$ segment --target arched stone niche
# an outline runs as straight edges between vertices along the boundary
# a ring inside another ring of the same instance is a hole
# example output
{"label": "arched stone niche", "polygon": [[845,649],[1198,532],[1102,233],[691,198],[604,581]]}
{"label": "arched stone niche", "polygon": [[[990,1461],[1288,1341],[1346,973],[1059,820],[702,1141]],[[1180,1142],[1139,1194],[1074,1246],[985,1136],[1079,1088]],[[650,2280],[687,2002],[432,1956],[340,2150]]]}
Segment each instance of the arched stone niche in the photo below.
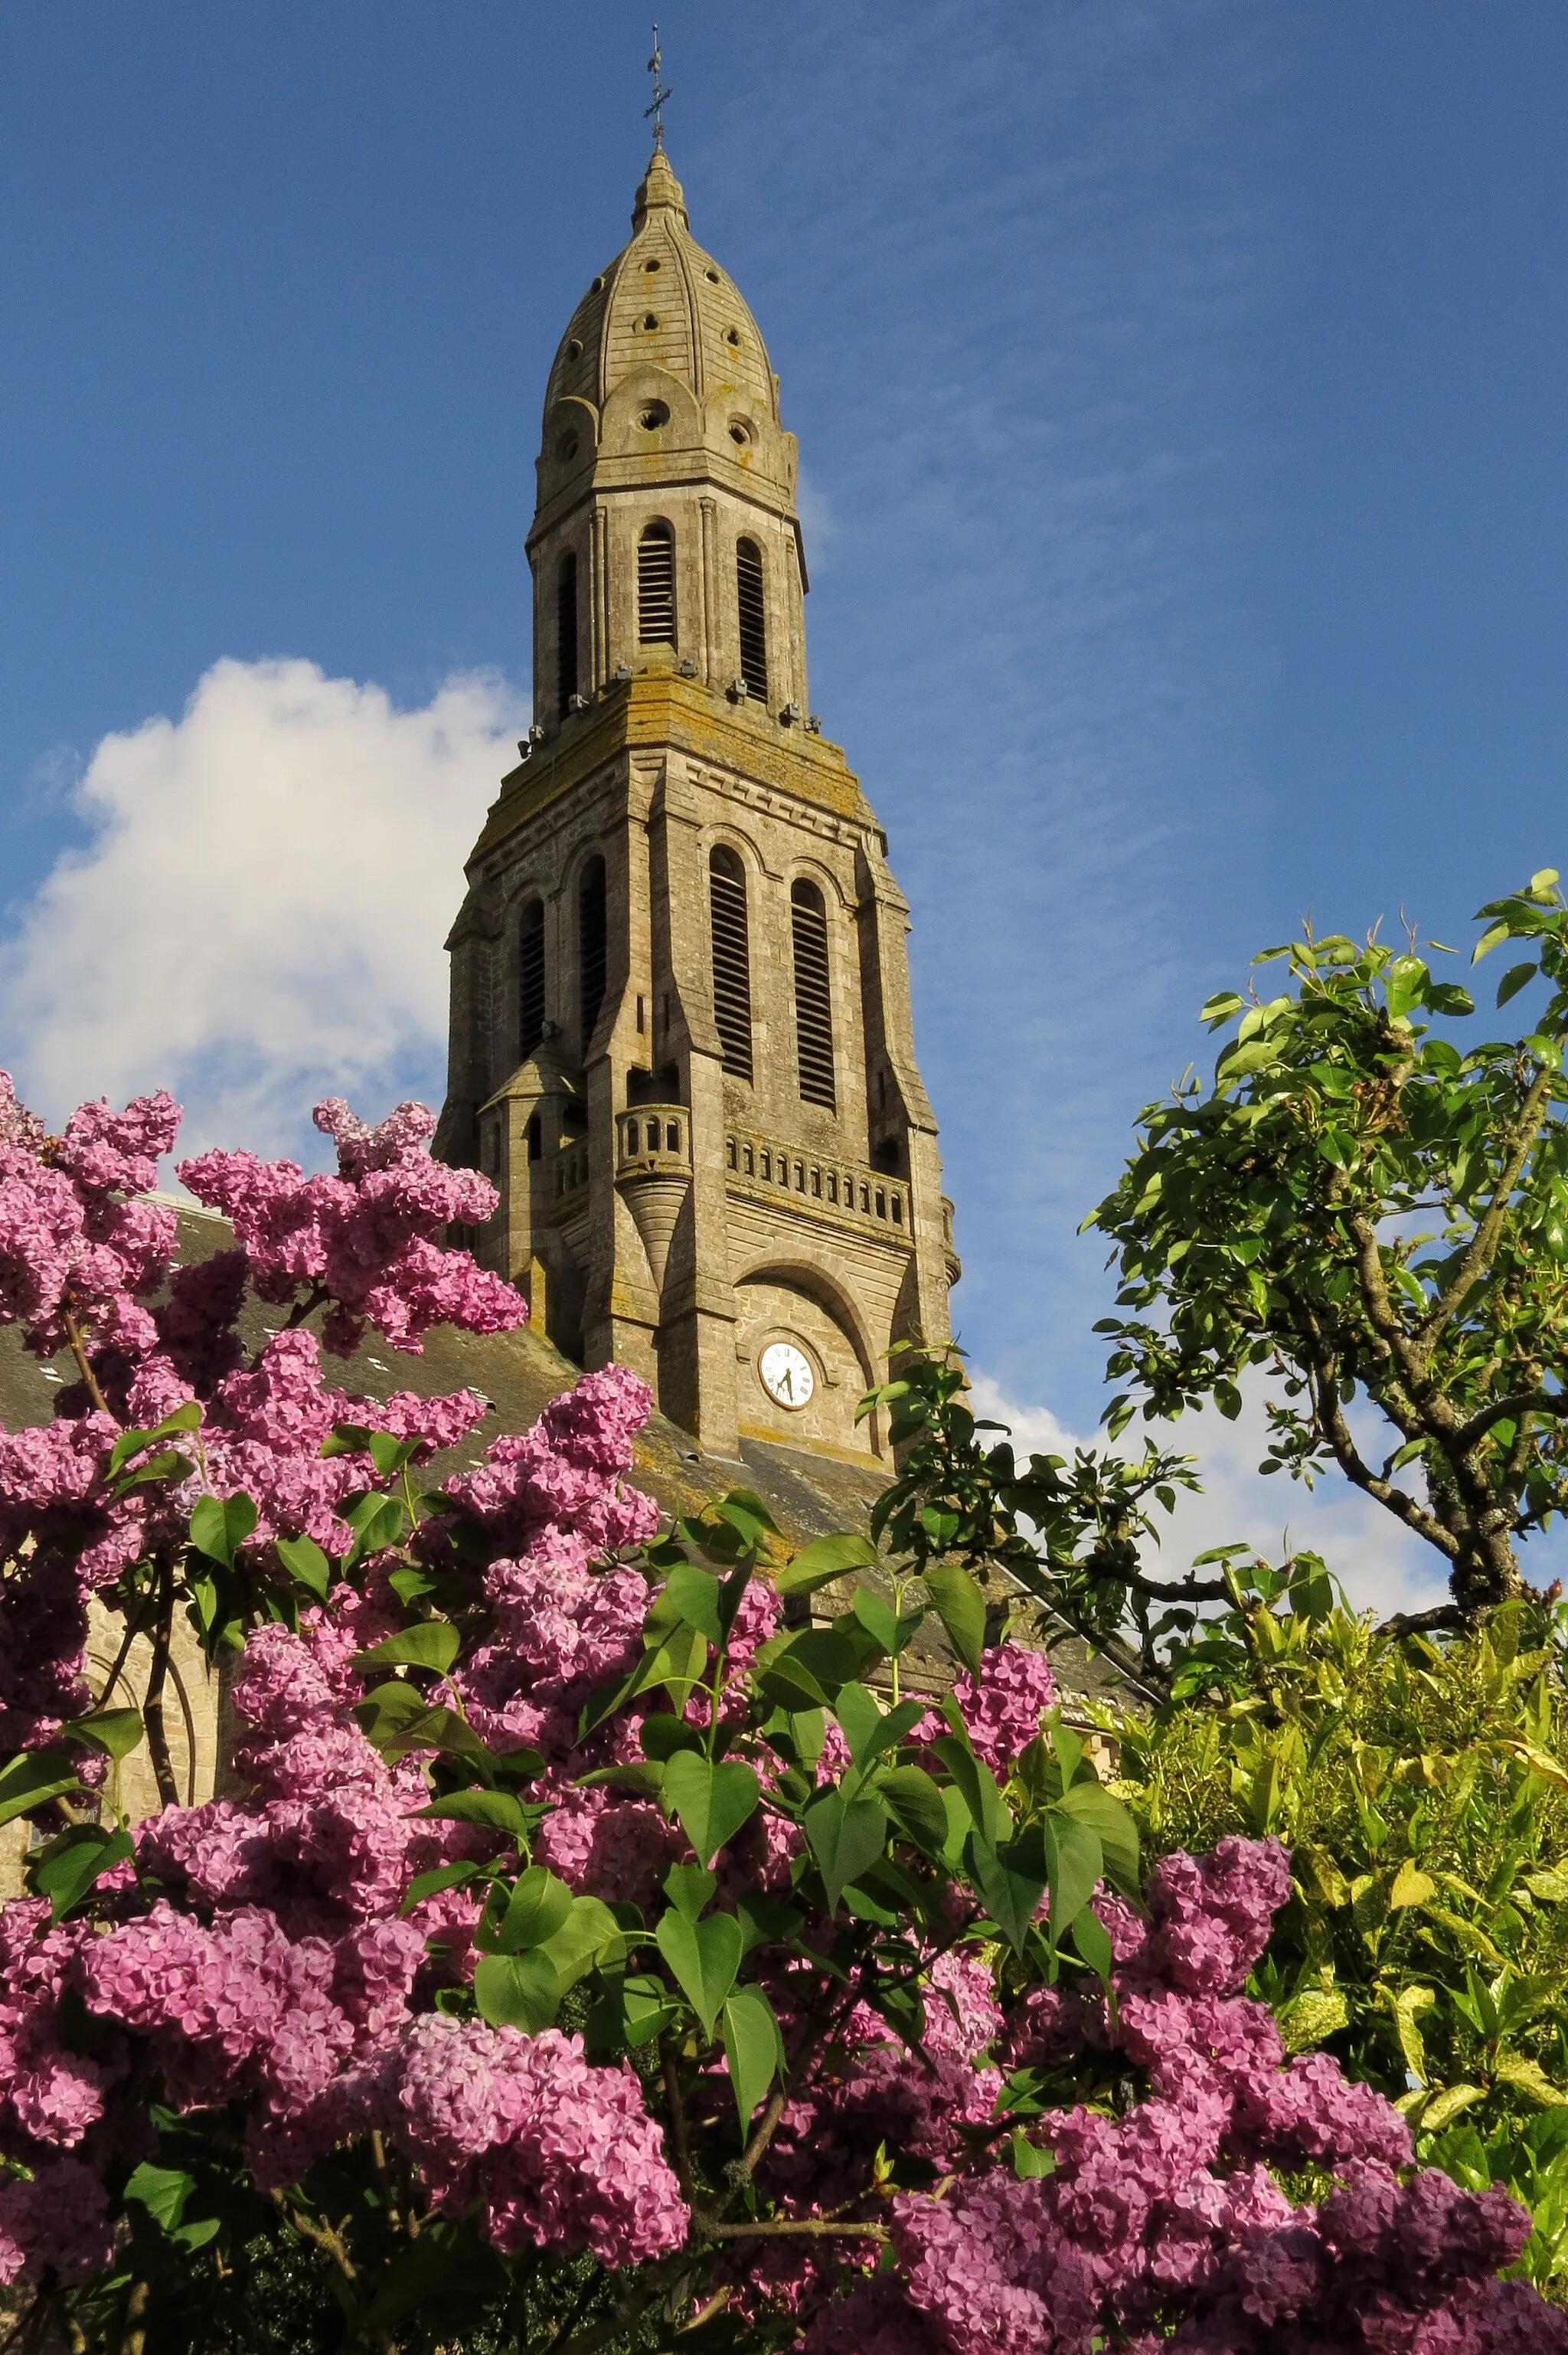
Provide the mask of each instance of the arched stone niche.
{"label": "arched stone niche", "polygon": [[[854,1409],[873,1380],[864,1343],[854,1333],[852,1314],[823,1282],[801,1272],[767,1267],[741,1280],[736,1284],[738,1420],[743,1430],[802,1448],[823,1447],[875,1460],[880,1453],[870,1421],[856,1425]],[[791,1408],[777,1401],[764,1387],[759,1362],[769,1343],[779,1340],[791,1342],[806,1356],[814,1375],[812,1396],[802,1408]]]}

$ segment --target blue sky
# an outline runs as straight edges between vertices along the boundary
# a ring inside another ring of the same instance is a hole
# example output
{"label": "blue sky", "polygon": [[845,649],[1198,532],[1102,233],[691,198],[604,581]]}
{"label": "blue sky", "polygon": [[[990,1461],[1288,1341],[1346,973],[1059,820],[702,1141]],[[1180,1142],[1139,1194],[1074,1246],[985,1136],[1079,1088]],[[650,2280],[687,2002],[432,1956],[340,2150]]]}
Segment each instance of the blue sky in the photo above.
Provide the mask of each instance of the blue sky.
{"label": "blue sky", "polygon": [[[914,908],[918,1035],[959,1218],[962,1337],[1001,1396],[1086,1431],[1097,1413],[1099,1256],[1074,1230],[1114,1175],[1135,1111],[1199,1050],[1195,1007],[1304,910],[1351,930],[1401,910],[1454,941],[1480,899],[1563,857],[1562,768],[1568,740],[1565,238],[1568,16],[1558,1],[1116,0],[705,6],[664,0],[670,144],[699,236],[740,280],[768,339],[805,469],[812,701],[864,779]],[[277,1148],[318,1080],[376,1094],[440,1088],[439,941],[461,890],[454,850],[486,795],[526,686],[525,564],[539,399],[550,354],[585,281],[620,245],[644,154],[646,18],[615,0],[569,11],[484,0],[109,6],[0,13],[0,1046],[39,1097],[176,1076],[201,1121]]]}

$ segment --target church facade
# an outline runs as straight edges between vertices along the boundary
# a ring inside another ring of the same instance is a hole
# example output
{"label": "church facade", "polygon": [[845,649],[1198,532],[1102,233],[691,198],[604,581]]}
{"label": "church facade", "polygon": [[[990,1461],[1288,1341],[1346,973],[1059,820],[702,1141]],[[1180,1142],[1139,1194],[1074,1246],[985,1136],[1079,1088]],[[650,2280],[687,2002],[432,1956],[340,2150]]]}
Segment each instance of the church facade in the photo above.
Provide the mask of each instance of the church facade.
{"label": "church facade", "polygon": [[761,336],[737,288],[692,238],[682,190],[660,145],[637,192],[630,242],[590,283],[556,352],[546,393],[536,510],[526,547],[534,581],[534,722],[467,864],[468,893],[451,935],[450,1076],[437,1152],[490,1175],[501,1198],[490,1224],[462,1240],[527,1294],[536,1325],[581,1365],[621,1361],[649,1380],[660,1408],[712,1455],[734,1456],[744,1436],[871,1461],[886,1450],[877,1417],[857,1425],[854,1407],[900,1339],[948,1337],[948,1293],[958,1273],[933,1115],[916,1061],[906,960],[907,909],[888,868],[886,840],[855,776],[809,712],[804,616],[807,570],[795,499],[797,456]]}

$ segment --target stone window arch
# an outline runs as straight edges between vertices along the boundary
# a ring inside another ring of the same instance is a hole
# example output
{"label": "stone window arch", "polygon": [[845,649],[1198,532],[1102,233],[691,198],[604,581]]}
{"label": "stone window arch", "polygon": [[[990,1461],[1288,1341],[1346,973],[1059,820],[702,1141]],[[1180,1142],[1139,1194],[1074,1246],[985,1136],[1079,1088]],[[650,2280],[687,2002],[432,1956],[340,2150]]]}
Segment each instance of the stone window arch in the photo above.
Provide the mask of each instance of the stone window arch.
{"label": "stone window arch", "polygon": [[724,1070],[749,1082],[754,1077],[747,899],[745,866],[737,852],[725,844],[713,849],[709,860],[712,976],[714,1012],[722,1047]]}
{"label": "stone window arch", "polygon": [[557,719],[565,719],[578,690],[578,626],[577,563],[575,552],[568,550],[561,558],[556,578],[556,687]]}
{"label": "stone window arch", "polygon": [[544,1039],[546,1012],[546,918],[543,900],[534,896],[524,902],[520,912],[518,929],[518,998],[520,1030],[519,1060],[525,1060]]}
{"label": "stone window arch", "polygon": [[640,643],[646,645],[662,645],[673,648],[677,645],[676,623],[675,544],[673,527],[662,517],[650,522],[642,533],[638,546],[638,609]]}
{"label": "stone window arch", "polygon": [[826,906],[819,885],[801,878],[793,883],[790,891],[795,1018],[799,1092],[801,1100],[836,1113],[836,1088],[830,961]]}
{"label": "stone window arch", "polygon": [[748,695],[767,703],[769,693],[765,570],[761,549],[756,541],[744,536],[736,543],[736,581],[740,666]]}

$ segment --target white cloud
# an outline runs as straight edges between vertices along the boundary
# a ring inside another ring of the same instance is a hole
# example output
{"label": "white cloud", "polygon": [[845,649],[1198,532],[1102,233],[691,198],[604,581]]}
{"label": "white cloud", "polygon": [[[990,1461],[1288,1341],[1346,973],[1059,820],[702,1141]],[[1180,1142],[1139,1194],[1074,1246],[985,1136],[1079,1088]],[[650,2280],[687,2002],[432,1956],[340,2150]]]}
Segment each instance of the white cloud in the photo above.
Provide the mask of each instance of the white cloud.
{"label": "white cloud", "polygon": [[[1195,1555],[1220,1544],[1243,1543],[1276,1563],[1292,1550],[1315,1550],[1342,1582],[1353,1605],[1386,1615],[1401,1609],[1425,1609],[1446,1599],[1446,1579],[1434,1550],[1403,1529],[1383,1508],[1330,1473],[1310,1492],[1284,1474],[1265,1477],[1256,1470],[1265,1455],[1267,1427],[1261,1393],[1247,1396],[1241,1417],[1233,1424],[1208,1410],[1153,1429],[1157,1445],[1194,1456],[1203,1492],[1194,1497],[1178,1493],[1177,1511],[1168,1519],[1155,1512],[1162,1544],[1149,1559],[1153,1575],[1181,1576]],[[975,1411],[1012,1427],[1019,1452],[1066,1454],[1078,1444],[1104,1446],[1104,1433],[1080,1436],[1067,1429],[1048,1407],[1011,1401],[995,1381],[981,1374],[972,1381]],[[1136,1423],[1122,1435],[1118,1453],[1141,1453],[1145,1426]]]}
{"label": "white cloud", "polygon": [[296,1150],[308,1135],[308,1106],[323,1093],[344,1093],[376,1111],[395,1092],[440,1091],[446,1024],[445,935],[463,890],[462,866],[525,716],[514,690],[492,676],[452,677],[422,709],[398,711],[380,687],[329,677],[305,660],[219,661],[204,676],[177,721],[159,716],[101,741],[69,798],[90,840],[64,856],[21,911],[0,954],[0,1055],[40,1112],[57,1120],[79,1099],[167,1085],[187,1103],[182,1151],[218,1142]]}
{"label": "white cloud", "polygon": [[808,572],[814,565],[819,571],[824,570],[839,531],[837,513],[826,490],[802,463],[798,469],[796,502],[807,559]]}

